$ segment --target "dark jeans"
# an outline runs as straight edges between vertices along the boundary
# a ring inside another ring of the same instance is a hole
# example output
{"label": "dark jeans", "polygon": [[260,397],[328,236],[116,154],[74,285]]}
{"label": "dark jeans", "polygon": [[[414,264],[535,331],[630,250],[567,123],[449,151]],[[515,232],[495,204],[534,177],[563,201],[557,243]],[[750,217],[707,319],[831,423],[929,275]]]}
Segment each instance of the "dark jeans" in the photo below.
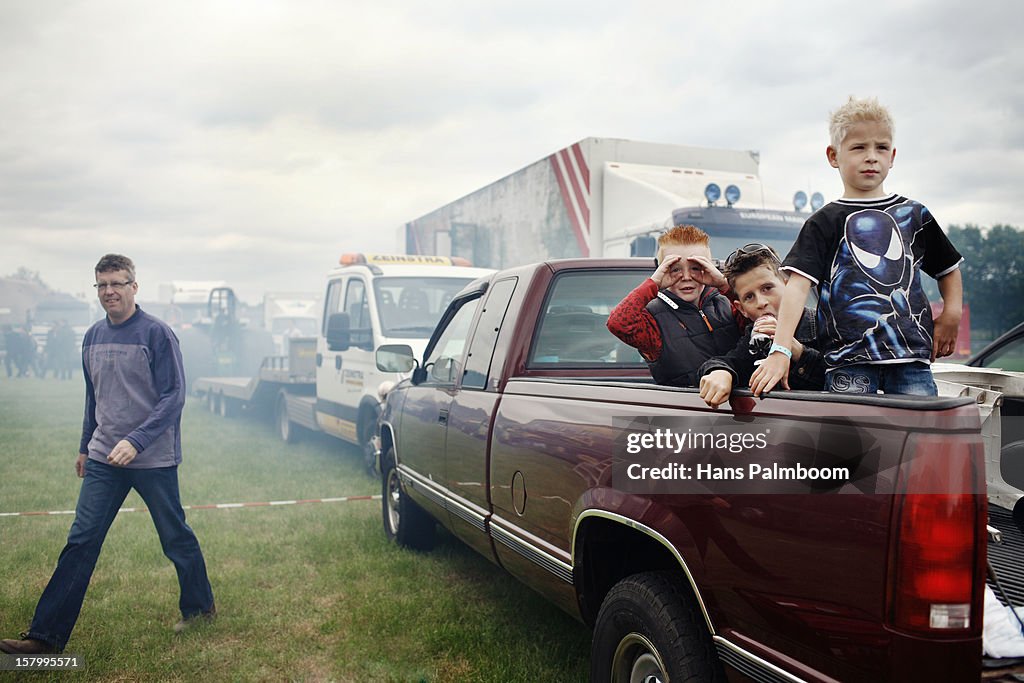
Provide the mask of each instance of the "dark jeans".
{"label": "dark jeans", "polygon": [[79,615],[86,591],[107,532],[130,489],[134,488],[145,502],[158,533],[164,554],[175,564],[180,588],[179,606],[183,617],[187,618],[212,609],[213,597],[203,556],[196,536],[187,524],[180,501],[176,467],[149,469],[131,469],[113,466],[89,459],[86,465],[74,521],[54,572],[38,603],[27,637],[47,642],[61,650],[65,647]]}

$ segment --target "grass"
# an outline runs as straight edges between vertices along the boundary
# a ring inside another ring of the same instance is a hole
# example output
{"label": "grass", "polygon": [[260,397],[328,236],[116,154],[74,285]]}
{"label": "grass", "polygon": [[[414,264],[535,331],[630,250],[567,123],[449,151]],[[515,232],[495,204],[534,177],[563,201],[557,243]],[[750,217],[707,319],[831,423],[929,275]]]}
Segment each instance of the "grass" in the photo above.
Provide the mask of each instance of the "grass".
{"label": "grass", "polygon": [[[89,681],[281,681],[585,681],[591,634],[582,626],[445,533],[434,553],[416,554],[388,544],[381,529],[379,500],[354,502],[192,511],[186,513],[202,544],[217,601],[219,619],[179,635],[172,634],[178,595],[173,565],[163,557],[148,513],[120,514],[108,536],[81,615],[66,652],[83,656],[87,666],[75,676]],[[190,402],[183,417],[184,462],[179,472],[184,505],[318,498],[379,493],[377,484],[362,472],[359,453],[335,440],[315,435],[292,447],[279,442],[270,426],[248,417],[225,421]],[[0,512],[73,510],[79,483],[72,470],[81,431],[82,382],[1,378],[0,383]],[[0,637],[13,637],[27,625],[64,542],[72,516],[0,517]],[[18,673],[31,680],[64,680],[68,672]],[[133,491],[124,506],[143,506]],[[14,673],[0,673],[0,680],[13,680]]]}

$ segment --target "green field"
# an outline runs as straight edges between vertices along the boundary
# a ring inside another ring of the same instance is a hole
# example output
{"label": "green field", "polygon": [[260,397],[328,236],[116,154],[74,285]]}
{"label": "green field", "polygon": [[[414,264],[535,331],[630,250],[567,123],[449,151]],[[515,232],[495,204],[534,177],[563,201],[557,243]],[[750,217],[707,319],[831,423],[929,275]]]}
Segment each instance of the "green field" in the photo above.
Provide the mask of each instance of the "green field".
{"label": "green field", "polygon": [[[379,500],[350,502],[188,511],[187,516],[204,549],[219,613],[217,620],[176,636],[170,628],[178,620],[175,569],[163,555],[147,512],[125,512],[115,521],[102,553],[80,619],[65,653],[84,656],[85,671],[18,674],[19,680],[162,681],[224,680],[367,681],[581,681],[587,678],[590,632],[451,537],[443,534],[436,551],[420,555],[387,544],[381,529]],[[179,472],[184,505],[321,498],[379,493],[377,484],[362,471],[358,453],[336,441],[313,436],[292,447],[278,441],[270,427],[247,415],[230,421],[209,414],[190,401],[183,418],[184,462]],[[1,378],[0,383],[0,513],[74,509],[79,482],[72,469],[81,431],[82,382]],[[0,637],[14,637],[28,625],[37,599],[49,577],[72,521],[72,515],[0,517]],[[124,506],[143,506],[132,492]]]}

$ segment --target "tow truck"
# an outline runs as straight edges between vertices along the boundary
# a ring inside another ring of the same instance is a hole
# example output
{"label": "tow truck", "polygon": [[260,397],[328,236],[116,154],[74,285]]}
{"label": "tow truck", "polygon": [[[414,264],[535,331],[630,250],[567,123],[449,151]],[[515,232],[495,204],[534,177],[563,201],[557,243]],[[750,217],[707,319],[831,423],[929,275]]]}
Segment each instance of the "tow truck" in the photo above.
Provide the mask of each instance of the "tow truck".
{"label": "tow truck", "polygon": [[376,467],[375,437],[382,393],[406,375],[377,370],[373,351],[383,344],[402,343],[422,353],[438,320],[456,294],[467,284],[495,271],[471,266],[466,259],[420,255],[344,253],[325,279],[322,321],[316,336],[291,338],[288,356],[267,356],[255,377],[200,377],[193,383],[193,392],[205,400],[211,410],[227,417],[245,410],[272,418],[283,441],[292,444],[305,432],[322,432],[359,446],[371,471]]}

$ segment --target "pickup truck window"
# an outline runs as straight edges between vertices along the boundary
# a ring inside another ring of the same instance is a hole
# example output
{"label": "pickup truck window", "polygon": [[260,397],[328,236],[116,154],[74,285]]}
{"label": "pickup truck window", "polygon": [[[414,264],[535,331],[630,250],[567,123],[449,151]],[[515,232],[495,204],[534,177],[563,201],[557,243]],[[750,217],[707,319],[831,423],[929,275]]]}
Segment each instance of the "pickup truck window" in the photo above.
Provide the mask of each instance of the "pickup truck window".
{"label": "pickup truck window", "polygon": [[497,338],[517,282],[516,277],[497,282],[489,289],[466,360],[466,368],[462,385],[462,389],[486,389],[491,361],[494,353]]}
{"label": "pickup truck window", "polygon": [[607,330],[606,323],[610,311],[648,275],[649,271],[620,271],[573,271],[558,275],[551,287],[528,359],[528,366],[538,368],[565,367],[607,367],[611,364],[630,366],[645,365],[636,349],[622,343]]}
{"label": "pickup truck window", "polygon": [[425,362],[425,366],[428,371],[427,384],[455,384],[460,376],[463,365],[464,352],[472,321],[481,300],[477,298],[466,302],[455,314],[441,334]]}
{"label": "pickup truck window", "polygon": [[373,284],[379,308],[380,323],[384,337],[428,339],[445,310],[454,297],[473,278],[442,278],[382,277],[374,280]]}

